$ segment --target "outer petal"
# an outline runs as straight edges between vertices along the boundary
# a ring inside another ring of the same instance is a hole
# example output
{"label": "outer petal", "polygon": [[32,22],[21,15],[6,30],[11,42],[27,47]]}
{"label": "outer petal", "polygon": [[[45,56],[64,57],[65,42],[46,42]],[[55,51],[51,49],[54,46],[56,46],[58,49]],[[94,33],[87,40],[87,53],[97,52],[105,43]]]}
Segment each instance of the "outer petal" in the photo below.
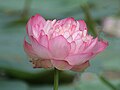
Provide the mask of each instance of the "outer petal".
{"label": "outer petal", "polygon": [[36,14],[36,15],[32,17],[32,24],[38,24],[42,23],[45,24],[46,22],[46,21],[40,14]]}
{"label": "outer petal", "polygon": [[41,39],[40,37],[38,43],[43,46],[47,48],[48,48],[48,36],[47,35],[43,35],[42,37],[41,35]]}
{"label": "outer petal", "polygon": [[87,53],[83,54],[79,54],[73,55],[66,57],[66,59],[64,60],[69,61],[67,62],[71,65],[79,65],[84,63],[90,59],[93,55],[92,53]]}
{"label": "outer petal", "polygon": [[90,66],[89,62],[85,62],[85,63],[78,65],[73,66],[73,68],[71,70],[79,72],[84,70],[88,67]]}
{"label": "outer petal", "polygon": [[37,15],[31,17],[27,24],[26,28],[28,36],[32,36],[31,35],[35,37],[38,37],[39,35],[40,30],[42,30],[42,28],[43,28],[45,23],[46,23],[45,19],[39,14],[35,14]]}
{"label": "outer petal", "polygon": [[86,51],[85,49],[84,53],[88,53],[92,52],[92,53],[96,54],[103,51],[105,48],[106,50],[107,45],[108,47],[108,42],[101,40],[102,41],[98,41],[97,37],[95,40],[94,38],[94,42],[93,40],[87,49],[86,47]]}
{"label": "outer petal", "polygon": [[51,60],[52,63],[54,67],[60,70],[68,70],[72,68],[72,66],[67,63],[69,62],[62,60]]}
{"label": "outer petal", "polygon": [[36,57],[36,55],[34,51],[33,50],[32,46],[24,39],[24,49],[26,53],[27,53],[29,57]]}
{"label": "outer petal", "polygon": [[34,60],[33,58],[32,63],[34,68],[49,68],[53,67],[53,66],[50,60],[41,60],[43,59]]}
{"label": "outer petal", "polygon": [[70,49],[70,45],[67,41],[63,36],[58,36],[54,38],[49,41],[49,48],[53,57],[54,57],[54,59],[64,60],[65,56],[66,58],[69,53]]}
{"label": "outer petal", "polygon": [[88,53],[92,52],[92,51],[95,47],[98,41],[98,38],[94,39],[88,47],[88,48],[85,49],[84,53]]}
{"label": "outer petal", "polygon": [[106,49],[107,45],[108,47],[108,42],[102,40],[98,42],[97,42],[96,46],[93,48],[92,52],[96,54],[101,52]]}
{"label": "outer petal", "polygon": [[31,37],[31,41],[32,47],[35,52],[37,55],[38,56],[43,59],[50,59],[51,58],[50,51],[45,47],[39,44],[35,38],[33,37]]}

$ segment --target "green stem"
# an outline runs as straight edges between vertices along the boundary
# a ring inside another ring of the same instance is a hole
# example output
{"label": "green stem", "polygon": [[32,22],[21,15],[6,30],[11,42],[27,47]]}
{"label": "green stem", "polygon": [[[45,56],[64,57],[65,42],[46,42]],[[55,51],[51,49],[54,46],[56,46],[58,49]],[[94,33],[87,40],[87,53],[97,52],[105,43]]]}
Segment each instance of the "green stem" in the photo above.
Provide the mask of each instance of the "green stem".
{"label": "green stem", "polygon": [[117,90],[118,89],[105,78],[101,75],[99,75],[100,80],[109,87],[113,90]]}
{"label": "green stem", "polygon": [[31,3],[32,5],[32,0],[25,0],[24,5],[23,11],[21,17],[22,19],[23,17],[23,19],[27,17],[30,11]]}
{"label": "green stem", "polygon": [[95,29],[95,22],[94,22],[90,12],[90,8],[87,2],[85,3],[83,3],[85,4],[81,6],[82,9],[86,18],[86,19],[89,29],[95,38],[97,35],[97,33]]}
{"label": "green stem", "polygon": [[58,90],[59,77],[59,70],[55,68],[54,69],[54,90]]}

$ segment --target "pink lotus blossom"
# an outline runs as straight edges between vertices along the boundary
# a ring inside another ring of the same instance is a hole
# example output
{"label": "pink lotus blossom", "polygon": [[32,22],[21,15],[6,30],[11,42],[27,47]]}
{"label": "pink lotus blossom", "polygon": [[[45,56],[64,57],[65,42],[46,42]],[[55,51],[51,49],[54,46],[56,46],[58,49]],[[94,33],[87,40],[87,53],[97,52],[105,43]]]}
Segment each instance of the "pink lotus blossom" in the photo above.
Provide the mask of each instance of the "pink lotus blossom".
{"label": "pink lotus blossom", "polygon": [[30,45],[25,39],[24,42],[24,49],[30,58],[35,68],[52,68],[54,67],[60,70],[67,70],[80,71],[88,67],[89,65],[89,60],[91,59],[99,53],[103,51],[108,45],[109,44],[105,41],[101,40],[99,42],[98,38],[94,38],[90,35],[87,34],[87,28],[86,23],[82,20],[75,21],[74,18],[67,18],[60,20],[57,21],[56,19],[52,20],[45,20],[41,15],[37,14],[35,16],[31,17],[27,24],[26,31],[27,29],[27,34],[29,38],[30,42]]}

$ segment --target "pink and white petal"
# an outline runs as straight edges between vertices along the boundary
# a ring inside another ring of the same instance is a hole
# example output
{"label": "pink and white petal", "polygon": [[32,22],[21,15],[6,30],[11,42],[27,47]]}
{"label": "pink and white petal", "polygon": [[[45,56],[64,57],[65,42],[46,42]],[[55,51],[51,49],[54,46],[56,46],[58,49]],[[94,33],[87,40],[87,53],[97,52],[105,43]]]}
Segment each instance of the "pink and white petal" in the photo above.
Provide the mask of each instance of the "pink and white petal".
{"label": "pink and white petal", "polygon": [[70,35],[67,39],[67,40],[70,44],[73,40],[72,36]]}
{"label": "pink and white petal", "polygon": [[74,54],[76,47],[76,43],[74,41],[70,43],[71,47],[70,54]]}
{"label": "pink and white petal", "polygon": [[54,67],[58,69],[59,70],[69,70],[73,67],[70,65],[69,64],[67,61],[63,60],[51,60],[52,63]]}
{"label": "pink and white petal", "polygon": [[37,56],[43,59],[50,59],[51,57],[51,55],[49,49],[39,44],[35,38],[33,37],[31,37],[31,43],[32,47],[35,52]]}
{"label": "pink and white petal", "polygon": [[66,30],[63,34],[63,36],[67,39],[70,35],[71,34],[67,31]]}
{"label": "pink and white petal", "polygon": [[87,30],[85,30],[82,32],[82,36],[85,37],[87,34]]}
{"label": "pink and white petal", "polygon": [[[75,52],[74,53],[76,54],[80,52],[81,51],[83,51],[79,49],[82,48],[84,46],[84,42],[80,39],[77,40],[75,40],[76,46]],[[82,47],[81,48],[81,46],[82,46]]]}
{"label": "pink and white petal", "polygon": [[49,49],[54,59],[64,60],[65,57],[67,57],[70,51],[70,45],[65,38],[61,35],[59,36],[58,36],[54,38],[49,41]]}
{"label": "pink and white petal", "polygon": [[84,70],[88,67],[90,66],[89,62],[85,62],[85,63],[78,65],[72,66],[74,67],[70,70],[74,71],[79,72]]}
{"label": "pink and white petal", "polygon": [[34,51],[33,50],[32,46],[24,39],[24,50],[27,54],[28,56],[32,58],[33,57],[37,57]]}
{"label": "pink and white petal", "polygon": [[48,20],[47,20],[45,25],[43,29],[46,34],[48,34],[48,33],[52,27],[52,21]]}
{"label": "pink and white petal", "polygon": [[81,31],[86,30],[87,30],[87,26],[84,20],[78,20],[78,21],[80,25],[80,26],[79,30],[83,30]]}
{"label": "pink and white petal", "polygon": [[53,66],[50,60],[45,60],[40,59],[36,60],[33,60],[32,63],[34,68],[52,68]]}
{"label": "pink and white petal", "polygon": [[66,60],[70,65],[77,65],[82,64],[91,59],[92,56],[93,58],[93,54],[91,53],[86,53],[82,54],[79,54],[73,55],[66,57],[65,61]]}
{"label": "pink and white petal", "polygon": [[76,38],[79,34],[80,38],[82,35],[82,31],[76,31],[75,34],[74,32],[72,36],[73,40],[78,39]]}
{"label": "pink and white petal", "polygon": [[47,48],[48,48],[48,36],[46,35],[44,35],[40,37],[38,43],[43,46]]}
{"label": "pink and white petal", "polygon": [[76,27],[75,31],[79,31],[80,25],[80,24],[77,20],[76,23]]}

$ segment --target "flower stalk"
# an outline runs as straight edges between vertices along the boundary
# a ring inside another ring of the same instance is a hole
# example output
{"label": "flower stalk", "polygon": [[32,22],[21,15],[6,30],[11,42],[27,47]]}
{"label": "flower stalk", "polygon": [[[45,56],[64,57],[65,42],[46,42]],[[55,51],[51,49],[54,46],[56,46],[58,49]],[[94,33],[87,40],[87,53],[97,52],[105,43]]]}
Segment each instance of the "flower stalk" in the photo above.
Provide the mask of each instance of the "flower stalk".
{"label": "flower stalk", "polygon": [[96,31],[95,28],[95,23],[92,17],[90,12],[90,8],[87,2],[85,4],[81,6],[82,9],[84,13],[86,20],[87,23],[89,28],[90,28],[90,31],[93,36],[96,37],[98,36]]}
{"label": "flower stalk", "polygon": [[109,87],[112,89],[110,90],[116,90],[118,89],[105,78],[101,75],[99,75],[99,79],[105,84]]}
{"label": "flower stalk", "polygon": [[59,78],[59,70],[55,68],[54,69],[54,90],[58,90]]}

